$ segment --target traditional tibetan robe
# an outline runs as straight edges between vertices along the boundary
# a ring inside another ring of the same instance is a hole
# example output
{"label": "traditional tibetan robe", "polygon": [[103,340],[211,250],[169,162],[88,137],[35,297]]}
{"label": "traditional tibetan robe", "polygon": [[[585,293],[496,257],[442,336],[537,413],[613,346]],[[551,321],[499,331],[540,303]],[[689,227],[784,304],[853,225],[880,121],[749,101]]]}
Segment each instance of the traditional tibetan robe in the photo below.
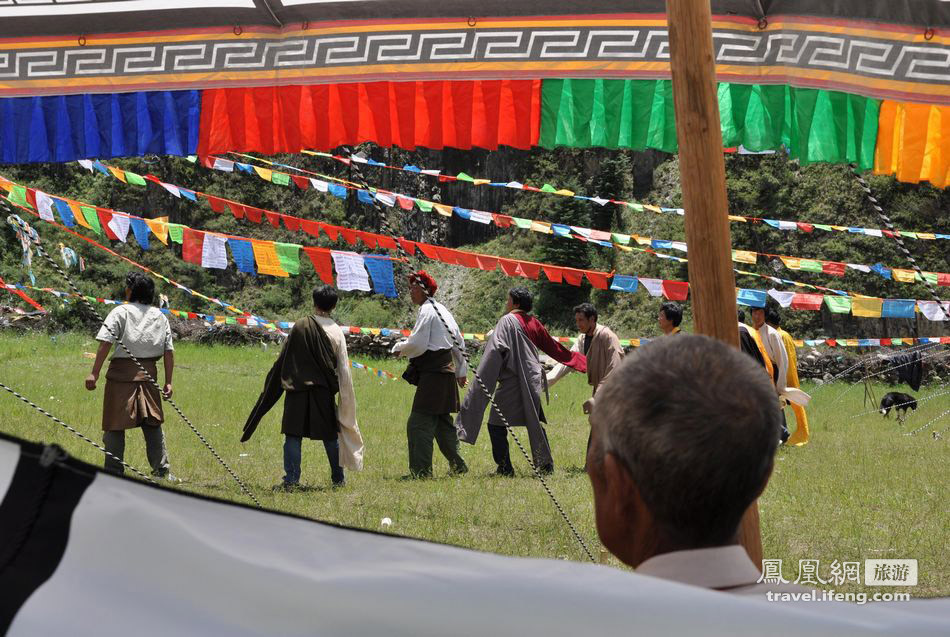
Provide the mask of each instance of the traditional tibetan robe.
{"label": "traditional tibetan robe", "polygon": [[[536,348],[517,313],[507,313],[499,320],[485,346],[477,373],[488,392],[492,392],[495,406],[488,416],[489,425],[504,426],[505,420],[509,426],[523,426],[527,428],[535,466],[545,466],[553,463],[550,449],[541,427],[541,392],[547,386]],[[485,410],[490,401],[477,381],[471,384],[456,418],[456,426],[461,441],[474,444],[481,429]],[[569,351],[567,356],[558,355],[566,361],[582,360]]]}
{"label": "traditional tibetan robe", "polygon": [[[588,383],[592,388],[594,396],[598,387],[615,368],[622,362],[623,352],[619,339],[614,332],[604,325],[597,324],[592,335],[583,334],[579,335],[570,351],[583,353],[586,357]],[[547,375],[548,387],[552,386],[569,372],[571,368],[559,362]]]}
{"label": "traditional tibetan robe", "polygon": [[[781,337],[787,353],[788,361],[787,388],[800,388],[800,383],[797,371],[797,354],[794,341],[790,334],[781,328],[776,329]],[[808,442],[810,436],[807,415],[803,406],[792,402],[791,406],[796,419],[797,428],[786,443],[790,445],[803,445]]]}
{"label": "traditional tibetan robe", "polygon": [[[340,439],[340,464],[349,469],[358,470],[362,468],[363,442],[355,417],[355,401],[344,337],[339,327],[328,317],[311,316],[296,322],[279,355],[267,376],[264,388],[244,427],[242,442],[249,440],[260,421],[286,391],[281,432],[286,435],[299,436],[319,440]],[[339,408],[336,403],[337,393],[340,397]]]}

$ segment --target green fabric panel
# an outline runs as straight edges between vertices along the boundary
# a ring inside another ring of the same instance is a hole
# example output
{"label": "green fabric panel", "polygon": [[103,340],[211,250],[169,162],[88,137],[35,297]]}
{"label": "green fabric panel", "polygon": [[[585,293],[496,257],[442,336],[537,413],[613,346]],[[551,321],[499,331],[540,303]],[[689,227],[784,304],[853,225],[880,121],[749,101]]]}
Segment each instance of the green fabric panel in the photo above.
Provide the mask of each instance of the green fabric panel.
{"label": "green fabric panel", "polygon": [[287,174],[274,171],[271,176],[272,183],[285,186],[289,186],[290,182],[290,176]]}
{"label": "green fabric panel", "polygon": [[[856,163],[864,170],[872,169],[880,101],[837,91],[790,87],[785,85],[754,85],[719,83],[718,91],[724,147],[743,146],[752,151],[776,150],[785,145],[790,155],[805,164],[817,162]],[[550,149],[559,146],[645,149],[652,148],[675,153],[677,148],[671,81],[664,80],[547,79],[542,83],[542,104],[540,146]]]}
{"label": "green fabric panel", "polygon": [[146,182],[144,178],[140,175],[130,171],[125,171],[125,176],[128,183],[133,185],[142,186],[146,186]]}
{"label": "green fabric panel", "polygon": [[830,295],[824,295],[824,301],[830,312],[834,313],[847,314],[851,312],[851,298],[849,297]]}
{"label": "green fabric panel", "polygon": [[457,174],[456,179],[460,181],[473,182],[475,182],[473,178],[467,174],[463,172],[461,172]]}
{"label": "green fabric panel", "polygon": [[813,224],[815,228],[817,228],[826,231],[833,231],[833,229],[830,225],[822,224]]}
{"label": "green fabric panel", "polygon": [[276,252],[278,256],[281,268],[292,275],[298,275],[300,271],[299,251],[301,246],[298,244],[294,244],[275,242]]}
{"label": "green fabric panel", "polygon": [[419,199],[415,199],[415,202],[418,206],[421,211],[426,212],[430,212],[433,210],[433,206],[432,202],[427,201]]}
{"label": "green fabric panel", "polygon": [[28,200],[26,194],[26,188],[15,184],[9,192],[7,199],[12,203],[29,209],[33,209]]}
{"label": "green fabric panel", "polygon": [[80,206],[80,210],[82,213],[84,218],[91,228],[99,235],[103,233],[96,209],[89,206]]}
{"label": "green fabric panel", "polygon": [[552,193],[554,193],[558,191],[554,187],[549,184],[545,183],[541,188],[541,192]]}
{"label": "green fabric panel", "polygon": [[174,242],[179,244],[183,244],[183,227],[181,224],[177,224],[169,223],[167,225],[169,238]]}
{"label": "green fabric panel", "polygon": [[815,272],[823,272],[823,267],[820,261],[805,259],[800,260],[800,270],[804,271]]}
{"label": "green fabric panel", "polygon": [[531,220],[529,219],[515,217],[511,217],[516,226],[521,229],[530,229],[532,224]]}

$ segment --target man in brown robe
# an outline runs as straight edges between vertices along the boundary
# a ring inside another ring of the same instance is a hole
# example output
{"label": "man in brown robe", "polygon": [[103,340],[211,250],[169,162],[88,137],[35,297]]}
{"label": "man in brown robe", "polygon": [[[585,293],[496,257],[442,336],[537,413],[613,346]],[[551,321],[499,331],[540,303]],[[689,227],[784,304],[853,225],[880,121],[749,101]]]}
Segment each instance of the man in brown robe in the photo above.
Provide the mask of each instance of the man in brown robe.
{"label": "man in brown robe", "polygon": [[[281,431],[284,435],[284,477],[280,489],[291,490],[299,485],[300,476],[302,437],[322,441],[329,461],[333,486],[342,486],[345,482],[343,466],[359,471],[362,467],[362,440],[355,416],[355,401],[344,335],[339,327],[328,315],[337,304],[337,292],[332,286],[324,285],[313,290],[315,314],[296,322],[285,342],[278,358],[267,375],[264,388],[244,427],[242,443],[250,438],[261,420],[286,391]],[[336,404],[336,395],[340,394],[340,406]]]}

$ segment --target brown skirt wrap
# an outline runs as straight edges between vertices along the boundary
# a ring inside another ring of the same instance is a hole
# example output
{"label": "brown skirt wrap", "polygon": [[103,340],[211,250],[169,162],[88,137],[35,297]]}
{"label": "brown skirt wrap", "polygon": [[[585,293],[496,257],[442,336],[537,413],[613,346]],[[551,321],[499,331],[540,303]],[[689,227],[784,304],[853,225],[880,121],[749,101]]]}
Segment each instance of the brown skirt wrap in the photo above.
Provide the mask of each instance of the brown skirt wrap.
{"label": "brown skirt wrap", "polygon": [[[145,376],[133,360],[126,358],[112,358],[106,373],[106,382],[103,401],[102,431],[119,431],[138,427],[143,425],[156,426],[160,425],[164,419],[160,392]],[[153,379],[157,379],[156,359],[138,359]]]}
{"label": "brown skirt wrap", "polygon": [[428,351],[418,357],[410,359],[410,365],[416,367],[418,371],[418,382],[412,406],[412,411],[430,415],[438,415],[459,412],[459,399],[455,373],[455,368],[450,349]]}

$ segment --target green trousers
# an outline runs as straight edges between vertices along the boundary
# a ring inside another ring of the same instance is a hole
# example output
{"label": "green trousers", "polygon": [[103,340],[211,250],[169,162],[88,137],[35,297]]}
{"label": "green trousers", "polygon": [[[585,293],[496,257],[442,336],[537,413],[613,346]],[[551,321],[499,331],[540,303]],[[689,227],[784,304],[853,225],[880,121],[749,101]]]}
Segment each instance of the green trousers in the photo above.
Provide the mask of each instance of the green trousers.
{"label": "green trousers", "polygon": [[435,438],[441,452],[449,462],[451,472],[457,474],[465,473],[469,469],[459,454],[459,441],[451,414],[433,415],[412,411],[408,419],[407,430],[410,474],[415,477],[432,477],[433,438]]}

